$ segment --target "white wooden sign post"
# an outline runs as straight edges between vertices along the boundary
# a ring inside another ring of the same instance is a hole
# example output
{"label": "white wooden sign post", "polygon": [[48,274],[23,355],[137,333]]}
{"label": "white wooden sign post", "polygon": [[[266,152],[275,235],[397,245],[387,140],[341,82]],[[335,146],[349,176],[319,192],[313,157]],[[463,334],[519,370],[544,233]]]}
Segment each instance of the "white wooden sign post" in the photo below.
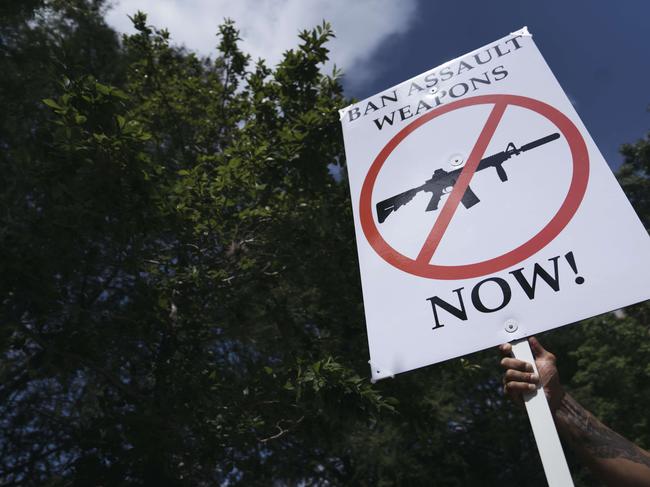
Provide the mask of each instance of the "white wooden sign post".
{"label": "white wooden sign post", "polygon": [[[574,485],[571,476],[554,422],[543,388],[539,387],[536,391],[524,396],[525,404],[548,484],[551,487],[565,487]],[[512,343],[513,356],[532,364],[535,372],[539,375],[531,349],[526,338]]]}
{"label": "white wooden sign post", "polygon": [[[650,238],[572,105],[525,28],[341,110],[341,114],[363,292],[373,381],[539,333],[650,298]],[[544,396],[541,392],[526,402],[549,484],[572,485]],[[531,354],[526,341],[514,345],[515,355]]]}

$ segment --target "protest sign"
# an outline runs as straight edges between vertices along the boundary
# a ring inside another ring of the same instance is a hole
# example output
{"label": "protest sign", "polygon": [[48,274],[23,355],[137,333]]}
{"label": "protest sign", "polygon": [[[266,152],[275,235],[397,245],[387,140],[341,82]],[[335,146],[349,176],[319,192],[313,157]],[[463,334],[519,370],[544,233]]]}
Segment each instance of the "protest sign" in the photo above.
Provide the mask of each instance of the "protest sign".
{"label": "protest sign", "polygon": [[341,110],[368,334],[372,375],[375,380],[542,332],[650,298],[650,238],[572,105],[539,52],[530,34],[524,29]]}

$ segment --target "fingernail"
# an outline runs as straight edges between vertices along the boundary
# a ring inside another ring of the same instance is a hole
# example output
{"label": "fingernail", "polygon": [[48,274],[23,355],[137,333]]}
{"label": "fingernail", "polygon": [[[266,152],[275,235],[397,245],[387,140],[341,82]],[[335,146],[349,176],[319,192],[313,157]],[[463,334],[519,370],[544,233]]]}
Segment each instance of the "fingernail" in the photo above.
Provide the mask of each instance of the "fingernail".
{"label": "fingernail", "polygon": [[526,364],[526,370],[529,372],[533,372],[534,370],[532,365],[530,364]]}
{"label": "fingernail", "polygon": [[528,386],[529,390],[534,391],[535,391],[537,387],[535,386],[537,385],[532,384],[528,384]]}
{"label": "fingernail", "polygon": [[534,373],[531,376],[531,380],[535,382],[536,382],[540,379],[539,378],[538,374]]}

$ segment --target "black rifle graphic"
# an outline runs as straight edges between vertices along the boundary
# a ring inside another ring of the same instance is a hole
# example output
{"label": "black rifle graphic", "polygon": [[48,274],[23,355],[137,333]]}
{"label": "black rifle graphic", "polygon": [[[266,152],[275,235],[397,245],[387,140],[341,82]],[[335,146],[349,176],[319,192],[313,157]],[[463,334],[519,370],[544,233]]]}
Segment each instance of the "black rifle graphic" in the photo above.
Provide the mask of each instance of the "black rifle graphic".
{"label": "black rifle graphic", "polygon": [[[454,186],[463,168],[458,169],[448,172],[443,169],[436,169],[431,178],[422,185],[399,194],[377,203],[376,208],[379,223],[383,223],[390,214],[409,202],[420,192],[424,191],[432,193],[431,199],[425,211],[432,211],[438,209],[439,202],[446,189]],[[503,167],[503,163],[511,157],[535,148],[559,138],[559,133],[554,133],[545,137],[541,138],[517,148],[511,141],[504,151],[488,156],[480,161],[476,170],[479,171],[487,168],[494,167],[501,181],[505,182],[509,179]],[[461,201],[465,208],[470,208],[480,201],[468,185]]]}

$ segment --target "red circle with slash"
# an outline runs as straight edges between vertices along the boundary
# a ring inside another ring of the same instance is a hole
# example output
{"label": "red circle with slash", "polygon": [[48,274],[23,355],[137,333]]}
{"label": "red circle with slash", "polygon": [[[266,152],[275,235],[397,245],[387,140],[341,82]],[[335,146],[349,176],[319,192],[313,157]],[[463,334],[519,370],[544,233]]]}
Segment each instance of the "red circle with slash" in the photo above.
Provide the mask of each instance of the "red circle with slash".
{"label": "red circle with slash", "polygon": [[[494,94],[473,97],[456,101],[436,109],[410,123],[394,136],[375,158],[365,178],[360,195],[360,219],[363,231],[370,245],[386,262],[403,271],[421,277],[445,280],[474,278],[497,272],[521,262],[545,247],[565,228],[576,212],[585,194],[589,176],[589,158],[586,144],[580,132],[572,121],[557,109],[539,100],[517,95]],[[571,152],[573,169],[571,182],[566,196],[556,215],[531,239],[510,251],[491,259],[465,265],[433,265],[430,261],[471,179],[508,104],[528,109],[543,116],[557,127],[568,143]],[[390,246],[381,235],[373,218],[371,196],[379,173],[390,154],[402,141],[422,125],[439,116],[464,107],[491,103],[494,107],[451,193],[447,199],[418,257],[413,259],[402,254]]]}

